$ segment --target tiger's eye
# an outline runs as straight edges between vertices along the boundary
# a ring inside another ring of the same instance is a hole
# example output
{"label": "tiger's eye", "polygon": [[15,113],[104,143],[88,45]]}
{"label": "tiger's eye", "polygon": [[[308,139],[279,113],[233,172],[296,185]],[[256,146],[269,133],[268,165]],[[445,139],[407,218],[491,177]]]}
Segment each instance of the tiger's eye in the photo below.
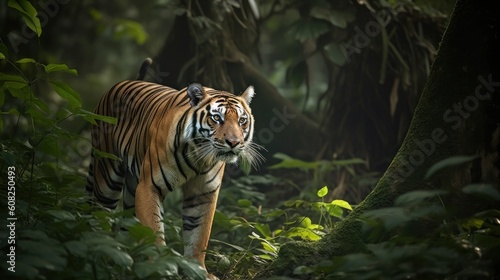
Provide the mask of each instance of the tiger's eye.
{"label": "tiger's eye", "polygon": [[212,118],[213,121],[218,123],[219,121],[220,123],[221,119],[220,115],[213,115]]}
{"label": "tiger's eye", "polygon": [[241,117],[239,120],[239,124],[242,125],[243,125],[247,122],[247,118],[245,117]]}

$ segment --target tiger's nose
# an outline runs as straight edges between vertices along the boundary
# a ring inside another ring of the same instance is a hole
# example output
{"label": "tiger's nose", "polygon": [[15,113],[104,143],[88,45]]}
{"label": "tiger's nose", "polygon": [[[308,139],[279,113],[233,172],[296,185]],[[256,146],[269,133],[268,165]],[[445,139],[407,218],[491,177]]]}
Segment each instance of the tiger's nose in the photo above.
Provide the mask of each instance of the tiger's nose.
{"label": "tiger's nose", "polygon": [[225,140],[227,144],[228,144],[230,148],[234,148],[240,143],[239,140],[235,139],[228,139],[226,138]]}

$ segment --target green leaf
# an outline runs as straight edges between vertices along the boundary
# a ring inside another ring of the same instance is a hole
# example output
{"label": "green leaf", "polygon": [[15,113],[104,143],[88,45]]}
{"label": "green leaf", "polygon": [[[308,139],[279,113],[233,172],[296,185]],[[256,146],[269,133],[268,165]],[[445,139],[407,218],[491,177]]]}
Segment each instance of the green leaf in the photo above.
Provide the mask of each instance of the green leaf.
{"label": "green leaf", "polygon": [[307,275],[311,274],[315,272],[315,269],[312,268],[307,266],[301,265],[294,268],[293,274],[298,275]]}
{"label": "green leaf", "polygon": [[331,204],[336,205],[345,209],[351,210],[351,211],[353,210],[351,206],[347,201],[341,200],[333,200],[331,203]]}
{"label": "green leaf", "polygon": [[272,156],[283,161],[279,163],[269,167],[270,169],[287,168],[295,168],[310,169],[314,169],[325,163],[326,162],[321,161],[311,162],[307,162],[297,159],[295,159],[285,154],[279,153],[277,153]]}
{"label": "green leaf", "polygon": [[332,161],[333,165],[338,166],[348,166],[358,164],[366,164],[366,161],[362,159],[358,158],[352,158],[350,159],[334,160]]}
{"label": "green leaf", "polygon": [[294,237],[298,237],[304,240],[311,241],[316,241],[321,239],[321,236],[314,232],[310,229],[301,227],[296,227],[289,230],[286,234],[286,236],[291,238]]}
{"label": "green leaf", "polygon": [[57,81],[48,82],[50,83],[50,84],[57,93],[63,98],[68,101],[70,107],[73,108],[80,108],[82,104],[81,103],[80,95],[72,88],[70,86],[63,82]]}
{"label": "green leaf", "polygon": [[69,252],[77,256],[81,257],[85,257],[88,250],[86,243],[79,241],[72,240],[65,243],[64,244],[64,245]]}
{"label": "green leaf", "polygon": [[477,158],[476,154],[471,156],[454,156],[440,161],[433,165],[427,172],[425,176],[425,179],[427,179],[443,168],[448,167],[454,166],[466,163],[471,161]]}
{"label": "green leaf", "polygon": [[38,63],[32,58],[24,58],[20,59],[14,62],[19,64],[30,63],[36,63],[34,64]]}
{"label": "green leaf", "polygon": [[467,219],[464,223],[463,221],[462,226],[463,227],[470,230],[479,229],[481,228],[484,223],[484,221],[483,219],[473,218],[469,218],[471,219]]}
{"label": "green leaf", "polygon": [[75,216],[70,212],[63,210],[48,210],[47,213],[51,215],[60,220],[64,220],[62,221],[68,220],[72,221],[76,220]]}
{"label": "green leaf", "polygon": [[323,207],[324,208],[325,208],[329,214],[329,215],[334,217],[341,218],[343,213],[343,212],[342,208],[337,205],[332,204],[328,203],[322,203],[318,202],[313,205],[315,206],[314,208],[321,211]]}
{"label": "green leaf", "polygon": [[328,9],[325,9],[321,7],[317,6],[316,6],[312,8],[310,12],[310,16],[311,16],[318,19],[325,20],[329,22],[333,25],[338,27],[343,28],[347,27],[347,22],[343,17],[339,17],[337,12],[335,13],[336,11]]}
{"label": "green leaf", "polygon": [[10,109],[10,110],[6,112],[1,112],[4,114],[9,115],[18,116],[20,115],[19,111],[15,108],[14,108]]}
{"label": "green leaf", "polygon": [[12,75],[6,74],[0,72],[0,81],[1,81],[5,82],[5,86],[8,88],[19,89],[26,87],[29,83],[24,77],[16,75]]}
{"label": "green leaf", "polygon": [[231,247],[240,252],[242,252],[246,251],[246,249],[237,245],[232,244],[227,242],[216,239],[210,239],[210,242],[220,243],[225,245]]}
{"label": "green leaf", "polygon": [[499,201],[500,201],[500,193],[498,189],[491,185],[485,184],[473,184],[465,186],[462,190],[463,192],[467,194],[471,194],[483,196],[483,197],[493,199]]}
{"label": "green leaf", "polygon": [[266,238],[271,237],[272,235],[269,225],[267,224],[256,223],[255,226],[256,229]]}
{"label": "green leaf", "polygon": [[301,42],[311,39],[315,39],[325,33],[329,31],[330,28],[326,22],[312,18],[303,18],[293,23],[290,27],[290,31],[294,36],[295,39]]}
{"label": "green leaf", "polygon": [[115,34],[116,38],[129,37],[133,38],[140,45],[144,44],[148,38],[148,34],[140,23],[135,21],[124,19],[118,19],[114,22],[116,22],[116,32]]}
{"label": "green leaf", "polygon": [[83,109],[79,109],[81,110],[78,110],[78,116],[80,116],[85,120],[89,122],[94,125],[98,125],[97,124],[96,120],[99,120],[108,123],[112,124],[116,124],[117,122],[117,118],[113,117],[96,114],[86,110]]}
{"label": "green leaf", "polygon": [[66,72],[75,75],[77,75],[77,73],[76,69],[71,69],[65,64],[47,64],[49,65],[44,65],[44,68],[46,73],[57,72]]}
{"label": "green leaf", "polygon": [[355,18],[355,9],[337,10],[325,7],[319,6],[314,6],[310,11],[309,15],[314,18],[315,18],[327,21],[333,25],[342,28],[346,28],[348,22],[352,22]]}
{"label": "green leaf", "polygon": [[131,266],[134,262],[131,256],[126,252],[110,246],[104,245],[100,245],[102,246],[97,246],[95,247],[96,251],[101,252],[105,255],[111,259],[118,265],[123,268]]}
{"label": "green leaf", "polygon": [[42,29],[40,21],[37,17],[37,11],[29,1],[25,0],[8,0],[8,6],[20,12],[24,21],[29,28],[36,33],[39,38],[42,33]]}
{"label": "green leaf", "polygon": [[346,65],[347,59],[344,52],[340,46],[336,43],[331,43],[326,45],[325,44],[324,50],[327,58],[332,62],[340,66]]}
{"label": "green leaf", "polygon": [[250,207],[252,204],[252,202],[250,200],[246,199],[238,199],[237,203],[238,205],[238,206],[246,208]]}
{"label": "green leaf", "polygon": [[366,212],[362,214],[362,219],[373,220],[381,221],[384,225],[385,229],[389,231],[401,225],[411,221],[415,218],[408,213],[407,213],[405,209],[398,207],[386,207],[388,208],[383,208],[375,210],[371,210]]}
{"label": "green leaf", "polygon": [[396,206],[413,205],[417,204],[429,199],[430,198],[435,198],[439,196],[447,193],[447,191],[440,190],[426,191],[420,190],[416,190],[418,191],[413,191],[403,194],[396,198],[395,203]]}
{"label": "green leaf", "polygon": [[90,8],[89,13],[94,20],[99,21],[103,19],[103,17],[102,13],[98,10],[94,8]]}
{"label": "green leaf", "polygon": [[273,218],[279,217],[287,213],[283,210],[279,209],[275,209],[271,211],[263,214],[264,217]]}
{"label": "green leaf", "polygon": [[156,238],[155,235],[154,231],[149,227],[143,225],[139,223],[136,224],[131,226],[128,229],[129,234],[135,239],[137,240],[146,239],[150,239],[154,240]]}
{"label": "green leaf", "polygon": [[265,241],[262,241],[261,244],[266,252],[267,253],[272,253],[273,255],[277,254],[278,251],[276,247],[269,242]]}
{"label": "green leaf", "polygon": [[8,49],[6,45],[2,43],[0,43],[0,59],[6,59],[8,56]]}
{"label": "green leaf", "polygon": [[201,265],[198,264],[193,262],[189,262],[189,261],[183,258],[179,258],[178,263],[177,261],[178,265],[182,270],[183,274],[188,278],[186,279],[193,279],[193,280],[197,279],[202,280],[206,279],[206,272]]}
{"label": "green leaf", "polygon": [[50,110],[47,104],[36,98],[32,98],[31,101],[32,104],[34,108],[36,108],[48,114],[50,113]]}
{"label": "green leaf", "polygon": [[320,199],[321,198],[327,195],[328,193],[328,188],[329,187],[325,186],[324,187],[317,191],[317,195]]}
{"label": "green leaf", "polygon": [[116,161],[121,161],[121,159],[115,155],[110,153],[104,152],[97,149],[93,148],[94,157],[95,156],[99,158],[109,158]]}
{"label": "green leaf", "polygon": [[151,276],[158,271],[159,266],[157,263],[149,261],[144,261],[146,262],[134,263],[133,268],[134,271],[139,279],[144,279],[150,277],[151,280]]}
{"label": "green leaf", "polygon": [[310,228],[312,224],[312,222],[310,218],[308,217],[299,217],[300,221],[300,226],[304,228]]}
{"label": "green leaf", "polygon": [[304,205],[307,207],[308,205],[309,207],[309,203],[305,201],[301,200],[291,200],[289,201],[285,201],[283,204],[284,206],[289,207],[298,207]]}
{"label": "green leaf", "polygon": [[19,232],[19,240],[23,240],[18,245],[21,252],[29,252],[29,254],[23,254],[23,257],[32,258],[33,262],[29,262],[32,266],[44,269],[61,271],[66,267],[67,261],[67,253],[63,245],[58,241],[47,236],[47,233],[37,230],[23,230]]}
{"label": "green leaf", "polygon": [[[25,85],[25,86],[18,88],[12,87],[8,87],[8,90],[12,96],[24,102],[29,102],[34,99],[34,98],[31,92],[31,88],[30,87]],[[18,82],[17,86],[21,85]],[[1,77],[1,72],[0,75]]]}

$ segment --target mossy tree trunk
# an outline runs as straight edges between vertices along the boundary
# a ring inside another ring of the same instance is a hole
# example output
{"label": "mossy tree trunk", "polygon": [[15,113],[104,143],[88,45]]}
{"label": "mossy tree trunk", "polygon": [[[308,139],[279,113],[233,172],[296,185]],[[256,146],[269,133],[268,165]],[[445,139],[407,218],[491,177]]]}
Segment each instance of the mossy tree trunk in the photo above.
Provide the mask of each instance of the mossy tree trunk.
{"label": "mossy tree trunk", "polygon": [[[314,264],[321,260],[337,256],[364,251],[366,240],[362,234],[359,217],[367,211],[393,206],[395,198],[402,194],[415,190],[445,189],[453,191],[471,183],[484,182],[498,184],[500,180],[499,172],[500,110],[500,5],[494,1],[458,0],[443,38],[424,90],[414,114],[409,130],[397,154],[376,187],[362,203],[342,221],[337,224],[333,232],[314,245],[298,242],[284,245],[273,267],[275,275],[291,274],[294,268],[300,265]],[[429,179],[425,179],[425,174],[432,165],[444,159],[459,155],[475,155],[478,159],[459,166],[441,171]],[[445,202],[448,208],[458,208],[474,211],[480,210],[484,205],[482,201],[468,204],[458,195]]]}

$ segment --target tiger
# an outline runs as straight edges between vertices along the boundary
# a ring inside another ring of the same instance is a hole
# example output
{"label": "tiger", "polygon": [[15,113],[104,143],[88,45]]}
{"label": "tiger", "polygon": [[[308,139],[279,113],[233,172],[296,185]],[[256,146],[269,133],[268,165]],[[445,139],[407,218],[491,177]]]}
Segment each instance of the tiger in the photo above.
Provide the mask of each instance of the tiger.
{"label": "tiger", "polygon": [[[183,193],[182,210],[184,256],[197,260],[206,272],[205,256],[224,170],[227,163],[245,163],[256,167],[263,158],[258,150],[263,147],[253,142],[254,120],[250,106],[255,91],[253,86],[248,86],[240,96],[228,92],[203,86],[198,83],[191,83],[185,89],[177,90],[160,84],[143,81],[145,69],[152,61],[144,61],[138,80],[125,80],[114,85],[100,100],[94,111],[97,114],[116,118],[116,125],[97,120],[91,129],[92,149],[86,187],[86,192],[98,203],[107,208],[116,209],[120,201],[123,209],[135,208],[135,215],[142,224],[151,228],[157,235],[156,244],[165,245],[163,221],[164,211],[162,203],[168,193],[180,187]],[[114,155],[120,159],[103,156],[95,156],[96,150]],[[218,279],[217,277],[207,272],[207,279]]]}

